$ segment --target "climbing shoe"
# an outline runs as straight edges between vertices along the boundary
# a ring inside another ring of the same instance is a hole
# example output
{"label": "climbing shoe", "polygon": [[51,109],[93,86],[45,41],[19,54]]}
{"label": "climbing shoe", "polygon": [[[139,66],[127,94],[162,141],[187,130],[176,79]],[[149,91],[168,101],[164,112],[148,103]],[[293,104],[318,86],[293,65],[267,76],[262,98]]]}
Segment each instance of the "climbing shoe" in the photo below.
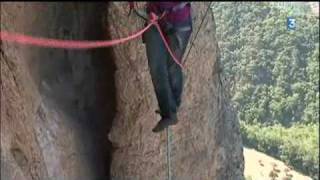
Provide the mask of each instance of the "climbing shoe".
{"label": "climbing shoe", "polygon": [[155,133],[159,132],[163,130],[168,127],[168,126],[177,124],[178,120],[177,122],[177,117],[175,116],[171,118],[162,118],[152,130]]}

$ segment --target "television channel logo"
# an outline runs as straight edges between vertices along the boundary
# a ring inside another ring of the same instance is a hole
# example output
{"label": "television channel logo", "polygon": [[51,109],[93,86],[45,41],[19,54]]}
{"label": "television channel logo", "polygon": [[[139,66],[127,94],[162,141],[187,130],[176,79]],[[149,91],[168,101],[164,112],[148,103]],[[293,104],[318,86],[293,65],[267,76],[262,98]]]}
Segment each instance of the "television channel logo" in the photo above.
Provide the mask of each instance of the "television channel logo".
{"label": "television channel logo", "polygon": [[287,20],[287,29],[290,30],[295,30],[296,28],[296,19],[292,17],[288,17]]}

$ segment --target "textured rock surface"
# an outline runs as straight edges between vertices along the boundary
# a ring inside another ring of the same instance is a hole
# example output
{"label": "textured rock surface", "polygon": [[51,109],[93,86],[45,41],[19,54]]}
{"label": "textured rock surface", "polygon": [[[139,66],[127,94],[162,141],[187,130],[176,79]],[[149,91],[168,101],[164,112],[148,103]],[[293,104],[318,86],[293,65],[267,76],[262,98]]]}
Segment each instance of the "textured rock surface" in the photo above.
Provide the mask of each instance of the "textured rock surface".
{"label": "textured rock surface", "polygon": [[[157,103],[153,89],[147,63],[144,44],[139,40],[113,48],[117,70],[115,75],[117,94],[117,113],[109,136],[116,149],[112,157],[111,173],[114,180],[131,179],[147,179],[206,180],[235,180],[242,179],[243,169],[243,155],[238,123],[223,94],[224,90],[220,83],[218,72],[219,68],[217,61],[218,51],[215,36],[215,26],[212,14],[209,13],[198,36],[193,49],[189,56],[185,71],[186,79],[182,105],[179,115],[180,123],[171,129],[170,157],[167,161],[166,133],[154,134],[151,131],[160,117],[153,112],[157,107]],[[127,18],[126,3],[111,3],[108,15],[108,28],[112,39],[125,36],[137,29],[141,28],[143,24],[142,20],[135,16]],[[207,8],[207,4],[202,2],[194,2],[193,6],[194,26],[194,35]],[[171,165],[168,170],[168,161]]]}
{"label": "textured rock surface", "polygon": [[[171,129],[169,148],[170,152],[168,157],[166,133],[155,134],[150,131],[160,118],[153,111],[158,108],[148,69],[144,45],[140,39],[113,48],[85,51],[78,51],[40,48],[2,43],[1,52],[1,179],[6,180],[98,180],[109,179],[109,169],[113,180],[200,180],[243,180],[243,155],[238,123],[223,93],[224,89],[219,80],[218,50],[214,34],[215,27],[211,12],[205,21],[192,50],[185,71],[186,79],[182,106],[179,115],[180,123]],[[127,17],[128,4],[124,2],[111,2],[107,11],[105,3],[15,3],[1,3],[1,29],[43,37],[67,39],[114,39],[126,36],[143,26],[143,21],[135,16]],[[201,1],[194,4],[194,28],[196,32],[207,5]],[[110,166],[111,146],[108,139],[113,143],[112,161]],[[107,33],[104,37],[103,27]],[[103,23],[101,14],[105,18]],[[105,26],[101,27],[101,21]]]}
{"label": "textured rock surface", "polygon": [[[78,51],[40,48],[3,43],[1,49],[1,180],[86,180],[107,179],[108,174],[108,151],[107,134],[114,111],[114,92],[112,61],[105,56],[106,50]],[[35,36],[66,39],[102,39],[102,31],[101,18],[98,12],[105,12],[100,7],[106,7],[105,3],[96,4],[89,3],[24,3],[1,2],[1,29]],[[102,90],[104,97],[100,95]]]}

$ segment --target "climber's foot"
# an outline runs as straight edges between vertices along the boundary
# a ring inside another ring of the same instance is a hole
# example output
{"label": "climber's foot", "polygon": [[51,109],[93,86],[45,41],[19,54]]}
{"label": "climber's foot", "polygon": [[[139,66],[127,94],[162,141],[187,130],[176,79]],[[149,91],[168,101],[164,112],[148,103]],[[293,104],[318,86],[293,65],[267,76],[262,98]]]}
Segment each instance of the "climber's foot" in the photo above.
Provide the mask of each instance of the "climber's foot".
{"label": "climber's foot", "polygon": [[152,130],[155,133],[159,132],[163,130],[168,127],[168,126],[177,124],[177,122],[178,122],[176,117],[172,117],[174,118],[162,118]]}
{"label": "climber's foot", "polygon": [[162,112],[158,109],[154,111],[156,112],[154,113],[160,114]]}

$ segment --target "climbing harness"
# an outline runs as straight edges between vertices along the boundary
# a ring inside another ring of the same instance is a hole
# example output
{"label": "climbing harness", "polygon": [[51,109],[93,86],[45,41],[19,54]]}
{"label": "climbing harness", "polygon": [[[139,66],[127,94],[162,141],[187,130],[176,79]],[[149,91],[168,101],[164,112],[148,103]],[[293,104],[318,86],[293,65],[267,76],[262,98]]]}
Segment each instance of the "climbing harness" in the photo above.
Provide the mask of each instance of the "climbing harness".
{"label": "climbing harness", "polygon": [[[128,15],[129,17],[132,11],[138,16],[146,21],[148,20],[147,16],[148,16],[146,11],[146,7],[139,9],[135,8],[134,3],[135,2],[129,2],[129,11]],[[181,32],[188,31],[192,30],[191,26],[176,27],[172,25],[172,24],[167,21],[165,21],[166,27],[166,29],[170,29],[176,32]],[[182,9],[191,2],[182,2],[184,3],[179,3],[179,4],[169,9],[164,10],[164,11],[166,14],[166,15],[170,13],[175,12]]]}
{"label": "climbing harness", "polygon": [[[141,10],[135,8],[134,2],[129,2],[129,11],[128,15],[129,17],[132,11],[134,12],[141,17],[146,20],[147,20],[146,12],[144,13],[140,13],[143,11],[139,11]],[[180,3],[173,7],[164,11],[168,12],[167,13],[175,12],[182,9],[191,2],[183,2],[181,3]],[[143,8],[146,9],[146,7]]]}

